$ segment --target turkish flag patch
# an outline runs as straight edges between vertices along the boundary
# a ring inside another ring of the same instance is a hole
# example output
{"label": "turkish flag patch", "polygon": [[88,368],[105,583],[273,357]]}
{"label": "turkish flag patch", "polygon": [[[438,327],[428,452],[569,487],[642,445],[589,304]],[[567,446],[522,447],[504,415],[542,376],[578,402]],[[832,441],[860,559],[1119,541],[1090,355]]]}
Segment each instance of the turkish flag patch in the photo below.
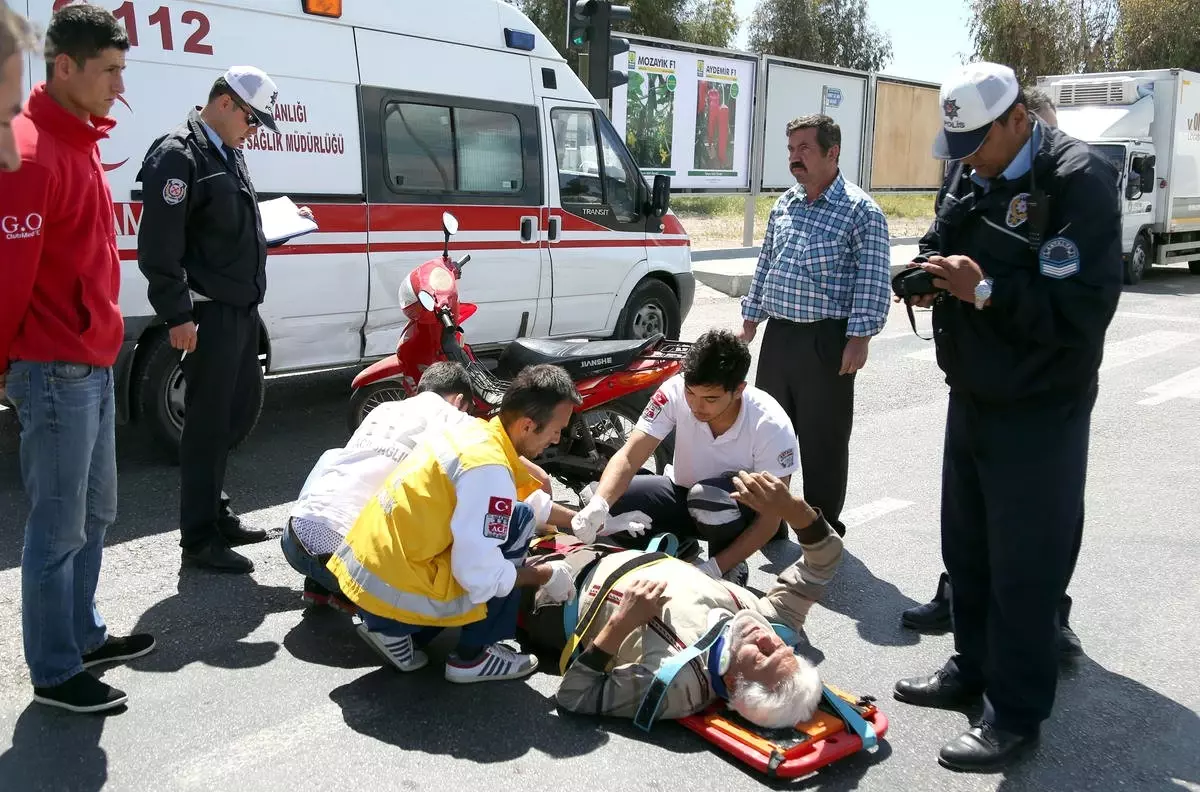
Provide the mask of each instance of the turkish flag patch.
{"label": "turkish flag patch", "polygon": [[512,513],[512,500],[508,498],[492,497],[489,502],[488,512],[485,516],[484,529],[484,537],[505,541],[508,537],[509,525]]}
{"label": "turkish flag patch", "polygon": [[668,402],[669,398],[665,392],[660,389],[655,392],[652,398],[652,401],[659,406],[665,406]]}

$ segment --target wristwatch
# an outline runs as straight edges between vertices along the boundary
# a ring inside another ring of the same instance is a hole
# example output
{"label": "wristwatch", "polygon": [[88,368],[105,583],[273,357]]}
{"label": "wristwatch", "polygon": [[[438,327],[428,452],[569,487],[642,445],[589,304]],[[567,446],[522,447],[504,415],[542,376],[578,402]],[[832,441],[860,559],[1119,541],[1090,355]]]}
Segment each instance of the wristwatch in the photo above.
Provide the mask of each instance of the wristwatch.
{"label": "wristwatch", "polygon": [[975,306],[978,310],[982,310],[992,295],[993,278],[983,278],[977,285],[974,292],[975,298]]}

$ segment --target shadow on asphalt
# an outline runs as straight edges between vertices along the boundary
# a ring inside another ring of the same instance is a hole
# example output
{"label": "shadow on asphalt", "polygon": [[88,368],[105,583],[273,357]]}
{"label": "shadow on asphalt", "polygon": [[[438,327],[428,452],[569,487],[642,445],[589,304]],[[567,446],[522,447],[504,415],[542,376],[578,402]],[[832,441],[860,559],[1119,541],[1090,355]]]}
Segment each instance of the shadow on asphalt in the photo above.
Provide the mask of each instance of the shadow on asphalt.
{"label": "shadow on asphalt", "polygon": [[[346,418],[352,372],[339,371],[269,380],[261,419],[245,445],[232,453],[226,478],[226,492],[231,496],[233,509],[240,514],[294,501],[304,481],[320,454],[328,448],[344,444],[348,437]],[[178,542],[179,468],[151,441],[141,427],[123,426],[117,428],[118,482],[118,520],[108,531],[105,547],[160,534],[166,542]],[[19,475],[19,425],[12,409],[0,413],[0,516],[0,569],[10,569],[19,565],[28,505]],[[282,526],[257,525],[271,530]]]}
{"label": "shadow on asphalt", "polygon": [[1126,292],[1151,295],[1184,296],[1193,296],[1200,295],[1200,275],[1193,275],[1185,267],[1170,266],[1172,267],[1152,269],[1146,273],[1139,284],[1132,286],[1127,285],[1123,287]]}
{"label": "shadow on asphalt", "polygon": [[25,792],[36,792],[40,790],[70,790],[74,792],[98,792],[106,785],[108,776],[108,757],[99,744],[108,717],[119,717],[125,711],[124,707],[104,715],[78,715],[31,702],[18,718],[12,737],[12,747],[0,756],[0,778],[4,789]]}

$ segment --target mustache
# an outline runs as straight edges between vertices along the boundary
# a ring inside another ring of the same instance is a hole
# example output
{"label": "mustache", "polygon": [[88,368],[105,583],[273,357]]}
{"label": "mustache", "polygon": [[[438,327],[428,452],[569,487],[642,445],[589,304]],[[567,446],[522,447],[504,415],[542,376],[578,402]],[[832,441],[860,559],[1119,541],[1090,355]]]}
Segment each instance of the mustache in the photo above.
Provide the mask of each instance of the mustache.
{"label": "mustache", "polygon": [[806,169],[803,163],[799,161],[795,161],[790,164],[790,170],[795,170],[799,169],[802,170]]}

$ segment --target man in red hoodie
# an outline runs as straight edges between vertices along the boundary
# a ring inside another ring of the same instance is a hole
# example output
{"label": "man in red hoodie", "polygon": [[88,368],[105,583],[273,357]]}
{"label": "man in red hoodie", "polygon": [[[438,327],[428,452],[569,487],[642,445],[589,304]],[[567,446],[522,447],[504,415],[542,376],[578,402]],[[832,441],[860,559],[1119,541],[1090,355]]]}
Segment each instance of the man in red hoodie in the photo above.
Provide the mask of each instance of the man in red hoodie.
{"label": "man in red hoodie", "polygon": [[115,518],[117,503],[113,371],[124,331],[118,300],[120,277],[112,199],[99,158],[98,143],[116,123],[106,116],[123,87],[124,56],[130,45],[123,28],[109,11],[82,3],[55,12],[46,34],[47,80],[34,88],[22,113],[12,123],[20,159],[17,169],[0,173],[0,351],[0,374],[21,424],[20,459],[24,486],[31,503],[22,558],[22,605],[24,647],[36,701],[77,712],[95,712],[122,707],[127,697],[86,671],[90,666],[142,656],[154,648],[150,635],[110,636],[94,602],[105,532]]}

